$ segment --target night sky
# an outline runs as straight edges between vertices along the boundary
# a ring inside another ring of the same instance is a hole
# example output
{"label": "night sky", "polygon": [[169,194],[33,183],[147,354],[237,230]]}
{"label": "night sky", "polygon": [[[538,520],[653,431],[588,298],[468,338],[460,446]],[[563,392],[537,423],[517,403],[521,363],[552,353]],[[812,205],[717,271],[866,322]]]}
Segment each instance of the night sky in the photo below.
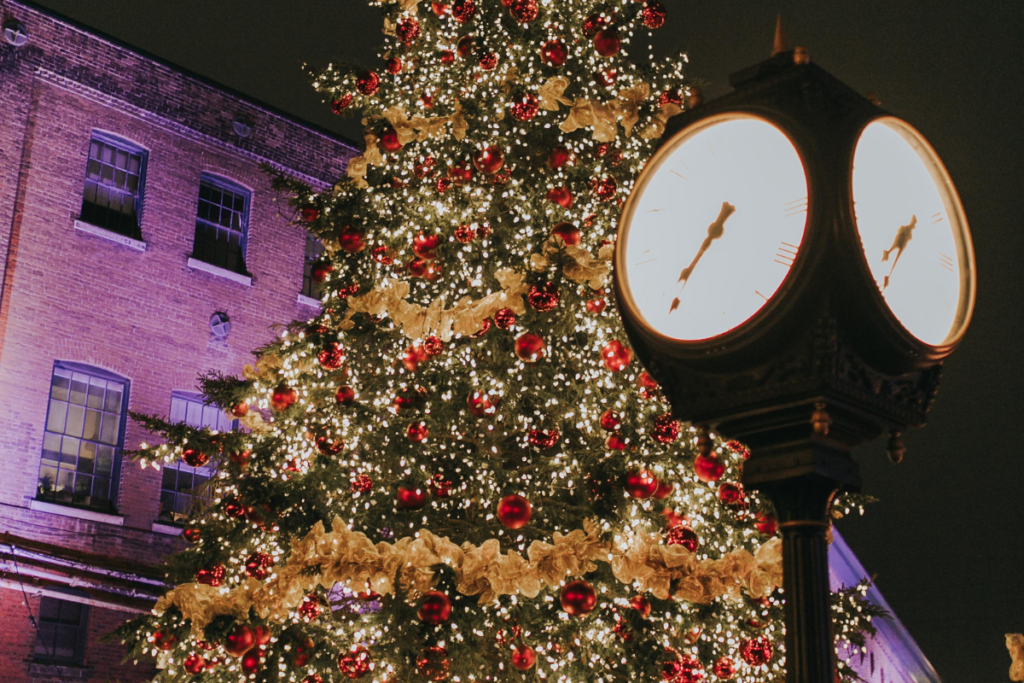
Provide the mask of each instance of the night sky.
{"label": "night sky", "polygon": [[[706,82],[706,96],[727,92],[727,75],[769,56],[776,12],[783,12],[791,42],[808,46],[816,62],[861,92],[876,91],[885,108],[922,130],[943,158],[961,194],[972,229],[978,264],[978,302],[972,326],[959,351],[946,364],[943,385],[928,426],[905,437],[908,452],[903,465],[890,465],[881,442],[857,450],[866,492],[879,498],[864,517],[840,521],[841,530],[894,609],[945,681],[974,683],[1008,681],[1004,633],[1024,631],[1024,416],[1019,393],[1024,382],[1020,335],[1024,325],[1024,233],[1019,222],[1024,206],[1024,0],[863,0],[841,3],[814,1],[662,0],[669,10],[669,23],[657,34],[659,49],[682,47],[690,52],[692,75]],[[178,0],[158,2],[151,0],[44,0],[41,4],[121,40],[286,111],[353,138],[362,139],[356,123],[334,118],[308,85],[299,65],[320,65],[340,59],[375,65],[374,47],[380,42],[380,14],[361,0]]]}

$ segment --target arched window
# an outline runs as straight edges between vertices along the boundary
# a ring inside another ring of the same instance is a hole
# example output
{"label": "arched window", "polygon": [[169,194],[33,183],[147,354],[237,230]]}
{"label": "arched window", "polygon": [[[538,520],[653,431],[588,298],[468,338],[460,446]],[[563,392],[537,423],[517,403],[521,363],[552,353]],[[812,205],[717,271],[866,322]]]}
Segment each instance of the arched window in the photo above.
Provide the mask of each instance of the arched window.
{"label": "arched window", "polygon": [[201,177],[195,229],[195,238],[192,258],[244,275],[248,274],[245,262],[245,252],[250,200],[250,191],[228,180],[211,174],[203,173]]}
{"label": "arched window", "polygon": [[101,369],[76,363],[57,361],[54,365],[43,442],[37,497],[42,500],[108,512],[115,511],[128,400],[129,383],[126,379]]}

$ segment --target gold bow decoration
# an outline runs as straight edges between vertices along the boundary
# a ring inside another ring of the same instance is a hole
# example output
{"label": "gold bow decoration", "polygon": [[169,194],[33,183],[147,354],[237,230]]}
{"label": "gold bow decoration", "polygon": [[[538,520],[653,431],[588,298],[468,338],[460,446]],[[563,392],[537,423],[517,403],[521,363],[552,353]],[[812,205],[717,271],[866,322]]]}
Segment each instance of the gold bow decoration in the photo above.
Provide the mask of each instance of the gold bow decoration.
{"label": "gold bow decoration", "polygon": [[476,333],[482,328],[484,320],[493,317],[498,310],[508,308],[521,315],[527,311],[522,297],[529,291],[524,274],[511,269],[500,269],[494,275],[502,289],[475,300],[469,297],[463,297],[451,308],[446,308],[443,295],[426,306],[407,302],[410,289],[408,282],[387,279],[365,295],[350,297],[348,314],[341,324],[342,329],[350,329],[353,325],[350,318],[361,312],[373,316],[388,315],[408,338],[416,340],[435,335],[447,343],[455,335],[466,335]]}
{"label": "gold bow decoration", "polygon": [[466,137],[469,127],[462,109],[461,102],[456,101],[454,111],[450,118],[452,129],[452,134],[456,140],[461,141]]}
{"label": "gold bow decoration", "polygon": [[1011,681],[1018,682],[1024,681],[1024,634],[1006,634],[1006,646],[1011,657],[1011,664],[1009,674]]}
{"label": "gold bow decoration", "polygon": [[540,107],[549,111],[558,111],[560,105],[572,106],[573,102],[565,97],[564,93],[570,84],[569,80],[563,76],[555,76],[548,79],[545,83],[541,85],[538,91],[538,95]]}
{"label": "gold bow decoration", "polygon": [[650,86],[643,81],[634,87],[622,90],[614,102],[613,106],[621,121],[626,137],[631,137],[633,127],[639,122],[639,106],[645,102],[650,96]]}
{"label": "gold bow decoration", "polygon": [[357,188],[367,188],[368,184],[365,180],[366,174],[370,165],[383,165],[384,161],[383,156],[377,146],[378,138],[372,133],[366,132],[364,136],[365,144],[365,151],[361,156],[355,157],[349,160],[347,166],[346,171],[347,177],[352,178]]}
{"label": "gold bow decoration", "polygon": [[[644,82],[639,82],[636,86],[622,90],[614,101],[603,103],[593,99],[577,98],[572,105],[568,116],[559,127],[564,133],[570,133],[581,128],[593,128],[593,140],[600,142],[613,142],[617,136],[617,127],[620,118],[626,136],[630,137],[635,126],[639,121],[639,107],[650,97],[650,86]],[[659,113],[655,119],[663,114]]]}
{"label": "gold bow decoration", "polygon": [[717,560],[700,560],[682,545],[663,545],[660,533],[639,533],[620,546],[599,540],[597,523],[587,519],[583,529],[552,536],[552,543],[533,541],[524,556],[511,550],[503,555],[498,539],[490,539],[477,546],[467,542],[459,546],[422,528],[415,536],[375,544],[363,533],[350,530],[342,519],[335,517],[329,533],[319,521],[304,538],[292,540],[291,556],[265,584],[248,577],[238,588],[217,588],[197,583],[178,585],[159,600],[153,610],[158,616],[174,605],[192,624],[192,634],[201,639],[203,629],[219,615],[245,619],[251,606],[259,617],[282,624],[317,584],[328,590],[339,584],[354,592],[369,590],[388,596],[400,589],[415,596],[435,586],[435,568],[444,564],[456,574],[456,590],[466,596],[478,596],[482,605],[500,596],[521,594],[534,599],[544,588],[557,589],[566,578],[581,576],[597,569],[597,562],[609,563],[616,579],[662,599],[675,598],[706,605],[720,596],[737,601],[744,592],[756,599],[769,594],[782,584],[782,540],[772,539],[755,552],[737,549]]}
{"label": "gold bow decoration", "polygon": [[403,146],[417,139],[417,134],[407,114],[402,106],[397,105],[385,110],[381,114],[388,122],[397,134],[399,142]]}
{"label": "gold bow decoration", "polygon": [[611,274],[611,263],[614,253],[614,244],[605,244],[600,247],[596,258],[582,245],[566,245],[560,236],[553,235],[545,243],[540,254],[533,254],[530,261],[531,269],[535,272],[542,272],[550,266],[552,256],[561,250],[569,260],[563,265],[563,273],[566,278],[579,284],[586,284],[594,291],[605,286]]}
{"label": "gold bow decoration", "polygon": [[659,106],[659,111],[653,118],[651,123],[639,131],[639,134],[643,139],[648,140],[660,138],[665,132],[667,123],[669,119],[682,111],[681,107],[673,103],[667,103]]}

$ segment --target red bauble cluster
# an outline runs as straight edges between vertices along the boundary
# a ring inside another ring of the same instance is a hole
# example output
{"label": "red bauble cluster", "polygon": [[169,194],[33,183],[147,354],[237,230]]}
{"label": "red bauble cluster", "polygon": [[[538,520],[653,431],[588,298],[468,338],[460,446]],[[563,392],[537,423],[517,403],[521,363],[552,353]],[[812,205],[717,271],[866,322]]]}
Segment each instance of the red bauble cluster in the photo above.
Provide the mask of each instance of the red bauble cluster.
{"label": "red bauble cluster", "polygon": [[205,465],[209,460],[209,456],[196,449],[187,448],[182,451],[182,460],[188,465],[194,467],[199,467]]}
{"label": "red bauble cluster", "polygon": [[494,316],[494,323],[498,328],[506,331],[510,331],[515,327],[516,321],[516,313],[510,309],[504,308],[496,312]]}
{"label": "red bauble cluster", "polygon": [[300,213],[304,222],[313,223],[320,217],[320,211],[315,205],[306,205],[300,208]]}
{"label": "red bauble cluster", "polygon": [[584,36],[588,39],[593,39],[600,30],[608,26],[608,22],[605,17],[599,14],[590,14],[582,23],[581,28]]}
{"label": "red bauble cluster", "polygon": [[535,362],[545,357],[546,345],[543,339],[537,335],[532,333],[525,333],[516,338],[514,346],[517,357],[525,362]]}
{"label": "red bauble cluster", "polygon": [[653,30],[661,27],[665,24],[667,17],[667,12],[664,6],[656,0],[647,0],[641,12],[642,20],[645,27]]}
{"label": "red bauble cluster", "polygon": [[654,418],[653,423],[652,435],[658,442],[666,444],[671,444],[677,440],[680,432],[680,426],[678,421],[669,413],[665,413]]}
{"label": "red bauble cluster", "polygon": [[192,653],[186,657],[183,663],[183,667],[187,673],[194,675],[198,675],[206,670],[207,664],[206,660],[200,655],[196,653]]}
{"label": "red bauble cluster", "polygon": [[539,312],[548,312],[554,310],[559,305],[560,297],[558,288],[553,282],[546,282],[542,284],[531,286],[527,298],[530,305],[533,309]]}
{"label": "red bauble cluster", "polygon": [[498,66],[498,56],[493,52],[485,52],[480,55],[478,62],[480,68],[485,71],[492,71]]}
{"label": "red bauble cluster", "polygon": [[717,457],[713,455],[700,455],[695,459],[694,466],[694,472],[700,480],[706,483],[714,482],[720,479],[724,475],[725,466],[723,462]]}
{"label": "red bauble cluster", "polygon": [[699,545],[699,540],[695,532],[689,526],[679,525],[671,528],[666,535],[666,541],[667,545],[680,545],[695,553]]}
{"label": "red bauble cluster", "polygon": [[640,613],[641,617],[646,618],[651,614],[651,603],[644,595],[635,595],[629,599],[630,606],[638,612]]}
{"label": "red bauble cluster", "polygon": [[539,12],[537,0],[512,0],[508,3],[510,15],[520,23],[528,23],[534,21],[537,17]]}
{"label": "red bauble cluster", "polygon": [[402,143],[396,130],[391,126],[387,126],[382,131],[379,138],[380,147],[385,151],[393,153],[402,149]]}
{"label": "red bauble cluster", "polygon": [[500,523],[505,527],[513,530],[523,528],[529,521],[532,515],[532,508],[528,500],[522,496],[517,494],[513,494],[504,497],[497,506],[496,515]]}
{"label": "red bauble cluster", "polygon": [[505,158],[504,152],[500,146],[492,145],[478,150],[473,154],[473,165],[479,172],[488,175],[492,175],[498,172],[504,164]]}
{"label": "red bauble cluster", "polygon": [[417,39],[420,33],[420,27],[419,23],[415,18],[407,17],[398,21],[396,28],[396,35],[403,44],[410,45]]}
{"label": "red bauble cluster", "polygon": [[295,389],[289,387],[285,384],[281,382],[273,391],[271,397],[271,404],[274,409],[278,411],[282,411],[287,409],[297,401],[298,395]]}
{"label": "red bauble cluster", "polygon": [[374,485],[373,479],[368,475],[361,473],[354,477],[351,482],[351,490],[355,493],[365,493],[371,491]]}
{"label": "red bauble cluster", "polygon": [[466,244],[470,243],[476,235],[476,231],[468,224],[461,224],[455,229],[454,234],[455,239],[461,243]]}
{"label": "red bauble cluster", "polygon": [[196,571],[196,582],[202,584],[217,587],[221,585],[225,576],[225,568],[222,564],[218,563],[208,568],[201,568]]}
{"label": "red bauble cluster", "polygon": [[639,394],[642,399],[649,400],[655,398],[660,390],[660,387],[650,374],[645,371],[640,373],[638,380]]}
{"label": "red bauble cluster", "polygon": [[602,429],[611,432],[615,432],[621,429],[622,423],[619,415],[616,411],[608,409],[600,417],[599,422]]}
{"label": "red bauble cluster", "polygon": [[360,227],[344,226],[338,233],[338,242],[343,251],[350,253],[358,253],[365,249],[365,232]]}
{"label": "red bauble cluster", "polygon": [[339,115],[343,113],[352,102],[353,96],[351,93],[347,93],[330,101],[330,108],[334,114]]}
{"label": "red bauble cluster", "polygon": [[373,95],[378,91],[380,82],[378,74],[374,71],[364,71],[357,76],[356,85],[358,91],[364,95],[369,96]]}
{"label": "red bauble cluster", "polygon": [[669,683],[699,683],[705,679],[706,673],[696,656],[688,654],[680,654],[676,653],[674,658],[667,660],[663,665],[662,673],[663,679]]}
{"label": "red bauble cluster", "polygon": [[338,667],[341,673],[348,678],[354,680],[362,677],[369,673],[372,668],[372,659],[367,649],[363,646],[353,646],[349,652],[340,656],[338,660]]}
{"label": "red bauble cluster", "polygon": [[541,56],[545,63],[550,66],[557,67],[563,66],[566,62],[568,57],[568,49],[563,41],[556,39],[545,42],[541,48]]}
{"label": "red bauble cluster", "polygon": [[511,657],[511,662],[512,666],[521,671],[526,671],[533,667],[536,659],[536,655],[533,648],[524,644],[520,644],[514,648]]}
{"label": "red bauble cluster", "polygon": [[451,613],[451,604],[448,596],[439,591],[432,590],[425,593],[420,601],[417,613],[418,618],[424,623],[432,625],[437,625],[448,621]]}
{"label": "red bauble cluster", "polygon": [[476,11],[476,5],[474,0],[455,0],[451,9],[453,18],[460,23],[466,23],[472,20]]}
{"label": "red bauble cluster", "polygon": [[611,340],[605,344],[601,351],[601,356],[603,363],[607,369],[613,372],[618,372],[624,370],[630,363],[632,359],[632,351],[618,340]]}
{"label": "red bauble cluster", "polygon": [[558,443],[560,436],[558,429],[536,429],[528,431],[528,440],[531,445],[538,448],[544,449],[552,447]]}
{"label": "red bauble cluster", "polygon": [[640,499],[650,498],[657,490],[659,483],[657,477],[652,473],[646,470],[633,470],[627,473],[623,481],[623,486],[626,492],[632,497]]}
{"label": "red bauble cluster", "polygon": [[446,476],[440,473],[434,475],[428,482],[429,487],[432,495],[437,498],[446,498],[450,496],[452,482],[444,477]]}
{"label": "red bauble cluster", "polygon": [[720,501],[729,508],[740,508],[745,506],[746,499],[745,492],[739,484],[725,482],[721,484],[718,489],[718,496]]}
{"label": "red bauble cluster", "polygon": [[172,634],[167,634],[157,630],[147,640],[157,648],[164,651],[168,651],[174,648],[178,642],[178,638]]}
{"label": "red bauble cluster", "polygon": [[715,661],[715,665],[712,669],[720,681],[731,681],[736,674],[736,663],[727,657],[720,657]]}
{"label": "red bauble cluster", "polygon": [[774,649],[771,640],[765,636],[759,636],[759,637],[743,641],[740,647],[740,654],[744,661],[751,666],[760,666],[766,664],[770,661],[774,653]]}
{"label": "red bauble cluster", "polygon": [[343,439],[339,438],[332,438],[325,435],[317,436],[315,443],[318,451],[325,455],[336,455],[344,449],[345,443]]}
{"label": "red bauble cluster", "polygon": [[560,602],[562,609],[572,616],[582,616],[587,614],[595,608],[597,601],[596,592],[591,584],[584,580],[577,580],[564,584],[560,594]]}
{"label": "red bauble cluster", "polygon": [[234,417],[239,418],[245,417],[249,411],[249,405],[245,402],[240,402],[231,408],[231,412]]}
{"label": "red bauble cluster", "polygon": [[305,595],[297,610],[299,614],[304,620],[309,621],[317,619],[321,614],[323,610],[323,606],[318,597],[314,595]]}
{"label": "red bauble cluster", "polygon": [[270,571],[269,569],[273,562],[271,557],[267,553],[259,552],[254,552],[247,557],[245,564],[245,571],[246,575],[258,580],[263,580],[269,575]]}
{"label": "red bauble cluster", "polygon": [[415,422],[409,425],[406,432],[406,435],[409,440],[414,443],[422,443],[426,441],[429,435],[429,430],[425,422]]}
{"label": "red bauble cluster", "polygon": [[509,110],[512,117],[516,120],[522,122],[527,122],[535,118],[539,111],[539,100],[537,96],[532,93],[523,93],[513,99],[509,106]]}
{"label": "red bauble cluster", "polygon": [[554,148],[549,154],[547,161],[548,168],[555,170],[573,162],[574,157],[571,151],[565,147],[560,146]]}
{"label": "red bauble cluster", "polygon": [[347,405],[352,403],[355,399],[355,390],[350,386],[340,386],[335,395],[336,401],[342,405]]}
{"label": "red bauble cluster", "polygon": [[467,398],[467,407],[469,411],[474,417],[481,418],[489,417],[494,415],[497,409],[496,401],[492,402],[491,398],[488,394],[480,392],[473,392]]}
{"label": "red bauble cluster", "polygon": [[573,204],[573,197],[570,191],[565,186],[561,186],[550,189],[546,195],[546,199],[567,209],[571,208]]}
{"label": "red bauble cluster", "polygon": [[386,60],[385,65],[387,71],[392,74],[397,74],[401,72],[402,68],[402,62],[398,57],[392,56]]}
{"label": "red bauble cluster", "polygon": [[252,648],[255,643],[255,635],[253,629],[247,625],[243,624],[239,624],[225,637],[224,648],[230,655],[239,657]]}
{"label": "red bauble cluster", "polygon": [[605,202],[614,199],[617,191],[617,182],[614,177],[606,176],[600,179],[594,179],[591,184],[592,190],[600,201]]}
{"label": "red bauble cluster", "polygon": [[331,371],[340,369],[346,360],[346,355],[342,347],[336,342],[331,342],[327,347],[320,351],[318,355],[318,361],[323,368]]}
{"label": "red bauble cluster", "polygon": [[437,258],[437,249],[443,241],[441,235],[419,232],[413,238],[412,250],[417,257],[424,260],[433,260]]}
{"label": "red bauble cluster", "polygon": [[398,508],[406,510],[418,510],[424,508],[429,501],[429,492],[423,488],[418,487],[399,487],[397,495]]}
{"label": "red bauble cluster", "polygon": [[744,445],[737,441],[727,441],[724,446],[744,459],[749,459],[751,454],[749,449]]}
{"label": "red bauble cluster", "polygon": [[419,675],[434,683],[439,683],[445,680],[449,677],[449,670],[450,666],[448,654],[445,648],[438,646],[431,646],[422,649],[416,660],[416,670]]}
{"label": "red bauble cluster", "polygon": [[553,227],[552,231],[552,235],[559,238],[568,246],[574,246],[580,244],[582,240],[582,235],[579,229],[573,224],[569,222],[560,222]]}
{"label": "red bauble cluster", "polygon": [[615,27],[609,27],[600,30],[593,36],[593,43],[595,50],[600,56],[608,58],[612,57],[618,54],[621,48],[621,39]]}

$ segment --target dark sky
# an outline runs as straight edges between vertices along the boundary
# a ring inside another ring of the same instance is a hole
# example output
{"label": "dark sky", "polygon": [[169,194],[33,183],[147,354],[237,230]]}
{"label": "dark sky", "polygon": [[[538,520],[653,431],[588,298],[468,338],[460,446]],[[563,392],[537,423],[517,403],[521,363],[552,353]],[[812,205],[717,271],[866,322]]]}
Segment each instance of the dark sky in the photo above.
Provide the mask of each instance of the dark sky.
{"label": "dark sky", "polygon": [[[880,498],[865,517],[841,522],[840,528],[897,613],[946,682],[1007,682],[1009,659],[1003,643],[1004,633],[1024,630],[1024,416],[1020,394],[1024,372],[1020,336],[1024,326],[1024,234],[1020,222],[1024,199],[1024,0],[861,0],[841,3],[816,0],[665,0],[670,21],[658,36],[662,48],[682,46],[690,51],[691,73],[709,82],[707,95],[724,93],[728,74],[769,56],[775,13],[783,12],[791,41],[809,46],[815,61],[858,90],[878,92],[886,108],[919,128],[940,152],[961,194],[972,229],[978,261],[978,303],[972,327],[960,349],[946,365],[943,386],[927,427],[907,436],[908,455],[900,467],[887,462],[882,442],[858,451],[866,491]],[[162,0],[43,0],[42,4],[126,42],[291,113],[360,140],[361,134],[350,122],[343,125],[321,105],[300,71],[300,63],[323,64],[341,57],[371,65],[380,35],[379,14],[360,0]]]}

